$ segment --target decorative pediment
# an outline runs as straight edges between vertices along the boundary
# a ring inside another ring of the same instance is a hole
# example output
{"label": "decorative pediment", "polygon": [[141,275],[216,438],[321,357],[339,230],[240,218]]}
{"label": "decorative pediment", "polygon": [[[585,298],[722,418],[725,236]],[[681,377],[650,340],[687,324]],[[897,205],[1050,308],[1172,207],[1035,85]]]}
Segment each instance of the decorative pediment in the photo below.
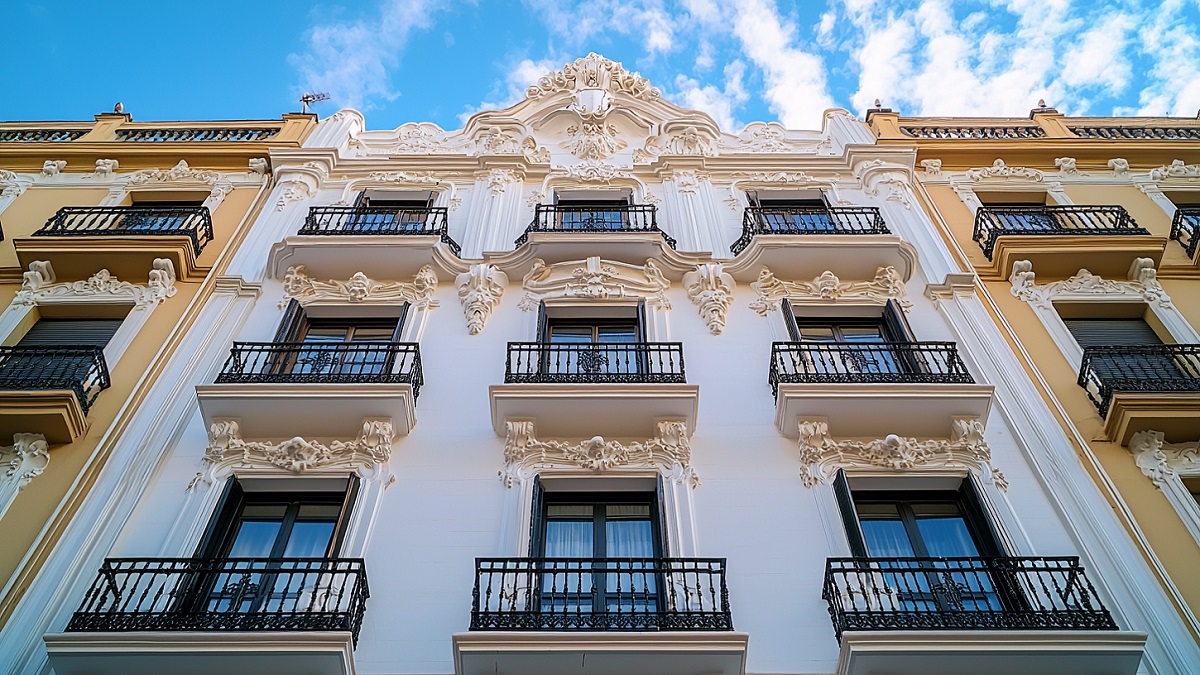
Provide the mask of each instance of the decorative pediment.
{"label": "decorative pediment", "polygon": [[1025,167],[1015,167],[1006,165],[1002,159],[996,159],[991,167],[969,169],[966,174],[971,181],[977,182],[990,179],[1024,179],[1036,182],[1041,182],[1045,179],[1043,172],[1039,170]]}
{"label": "decorative pediment", "polygon": [[296,437],[280,441],[247,441],[242,436],[239,422],[234,419],[217,419],[209,427],[209,445],[202,460],[206,470],[197,474],[188,487],[189,491],[200,481],[212,483],[219,476],[228,471],[242,469],[288,472],[294,474],[322,472],[367,471],[390,461],[394,434],[391,419],[365,419],[359,436],[349,441],[335,440],[328,443]]}
{"label": "decorative pediment", "polygon": [[810,282],[794,282],[778,280],[766,266],[762,269],[758,278],[751,286],[757,294],[757,298],[750,303],[750,308],[763,316],[777,309],[784,298],[795,305],[877,304],[882,305],[893,299],[904,309],[911,309],[911,303],[908,299],[905,285],[900,275],[893,266],[879,267],[873,280],[858,282],[843,282],[830,271],[826,271]]}
{"label": "decorative pediment", "polygon": [[540,78],[537,83],[526,90],[526,98],[535,99],[558,92],[573,92],[592,89],[624,94],[644,100],[658,100],[661,96],[660,90],[650,85],[647,79],[635,73],[630,73],[618,62],[614,62],[594,52],[567,64],[561,69]]}
{"label": "decorative pediment", "polygon": [[1135,298],[1164,308],[1171,307],[1171,301],[1158,281],[1153,259],[1137,258],[1131,266],[1127,281],[1106,279],[1083,269],[1069,279],[1037,285],[1031,261],[1023,260],[1014,262],[1013,271],[1009,278],[1011,285],[1010,291],[1013,296],[1042,309],[1050,309],[1053,302],[1075,299],[1094,299],[1098,297],[1110,297],[1116,300],[1122,296]]}
{"label": "decorative pediment", "polygon": [[482,331],[490,315],[499,304],[508,281],[507,275],[493,265],[485,264],[476,264],[471,266],[467,272],[458,275],[455,280],[459,297],[467,322],[468,333],[475,336]]}
{"label": "decorative pediment", "polygon": [[696,270],[684,274],[683,281],[689,298],[697,307],[712,335],[720,335],[725,326],[727,313],[733,301],[733,294],[736,284],[732,276],[724,272],[721,263],[698,264]]}
{"label": "decorative pediment", "polygon": [[1007,481],[1002,472],[991,466],[991,452],[984,438],[984,427],[977,417],[954,418],[949,438],[921,440],[891,435],[881,439],[836,441],[829,436],[828,423],[824,418],[800,419],[799,424],[799,455],[801,464],[800,477],[805,487],[811,488],[820,483],[832,481],[838,469],[885,470],[892,471],[954,469],[965,468],[995,484],[1002,491],[1007,491]]}
{"label": "decorative pediment", "polygon": [[132,304],[135,309],[143,309],[158,304],[177,293],[175,269],[171,260],[160,258],[154,260],[145,285],[119,280],[106,269],[101,270],[86,280],[58,283],[52,267],[47,261],[33,261],[23,276],[22,285],[13,302],[18,305],[34,306],[48,302],[67,303]]}
{"label": "decorative pediment", "polygon": [[215,185],[220,177],[216,171],[191,169],[186,161],[181,159],[175,166],[168,170],[150,169],[139,171],[129,176],[127,185],[138,186],[156,183],[201,183],[211,187]]}
{"label": "decorative pediment", "polygon": [[598,257],[591,257],[585,260],[564,262],[548,265],[540,258],[534,260],[532,268],[523,279],[524,295],[519,306],[526,311],[535,311],[540,301],[561,299],[600,300],[645,299],[649,305],[662,309],[671,308],[664,293],[670,284],[654,261],[649,258],[642,267],[619,262],[603,261]]}
{"label": "decorative pediment", "polygon": [[539,470],[556,468],[579,469],[600,474],[629,469],[654,469],[664,474],[678,476],[694,488],[699,485],[699,479],[690,465],[691,453],[686,423],[678,421],[658,421],[656,437],[645,441],[617,441],[598,436],[583,440],[543,440],[536,438],[534,422],[526,420],[510,420],[506,423],[505,468],[498,473],[506,486],[511,488],[529,474]]}
{"label": "decorative pediment", "polygon": [[421,267],[411,282],[389,281],[374,281],[361,272],[357,272],[345,281],[335,280],[319,281],[307,275],[304,265],[290,266],[283,280],[284,296],[279,303],[281,308],[294,298],[303,307],[314,303],[393,304],[407,301],[420,310],[438,306],[439,302],[431,298],[436,290],[438,279],[431,265]]}

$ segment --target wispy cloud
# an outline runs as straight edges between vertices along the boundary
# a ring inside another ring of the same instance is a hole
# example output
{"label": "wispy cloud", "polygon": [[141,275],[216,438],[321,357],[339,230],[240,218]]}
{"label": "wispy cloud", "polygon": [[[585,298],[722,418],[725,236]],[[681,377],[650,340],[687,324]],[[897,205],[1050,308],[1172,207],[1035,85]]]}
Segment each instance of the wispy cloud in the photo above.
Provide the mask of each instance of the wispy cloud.
{"label": "wispy cloud", "polygon": [[306,34],[307,48],[302,54],[289,54],[288,61],[300,74],[299,86],[305,89],[328,92],[333,102],[342,107],[370,109],[377,100],[392,101],[401,93],[392,87],[392,73],[399,65],[402,52],[412,31],[430,26],[433,12],[441,3],[430,0],[386,0],[366,16],[352,20],[314,25]]}
{"label": "wispy cloud", "polygon": [[519,102],[524,98],[526,89],[538,81],[541,77],[551,73],[560,68],[562,64],[559,59],[549,58],[536,61],[528,58],[522,58],[505,67],[506,75],[503,83],[489,100],[473,106],[468,106],[466,110],[458,115],[459,124],[465,124],[470,117],[481,110],[490,110],[507,108]]}
{"label": "wispy cloud", "polygon": [[823,110],[834,105],[826,87],[825,68],[822,58],[799,47],[796,27],[779,16],[774,5],[766,0],[744,0],[739,2],[733,30],[741,42],[742,50],[762,73],[766,88],[763,94],[772,112],[776,113],[783,124],[796,127],[813,125],[814,120],[819,122]]}

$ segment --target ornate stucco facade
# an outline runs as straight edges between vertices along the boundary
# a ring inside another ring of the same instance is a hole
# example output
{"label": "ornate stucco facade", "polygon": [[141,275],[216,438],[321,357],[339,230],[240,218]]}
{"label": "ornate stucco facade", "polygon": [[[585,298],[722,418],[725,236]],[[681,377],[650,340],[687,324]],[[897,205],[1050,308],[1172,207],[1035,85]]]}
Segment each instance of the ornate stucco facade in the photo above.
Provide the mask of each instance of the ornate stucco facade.
{"label": "ornate stucco facade", "polygon": [[[593,53],[545,76],[510,109],[480,112],[453,132],[425,122],[369,131],[361,114],[346,109],[318,122],[299,147],[270,147],[258,210],[209,273],[212,286],[180,328],[135,409],[130,408],[94,481],[13,608],[0,639],[14,673],[159,672],[187,667],[234,672],[407,673],[800,673],[939,672],[968,666],[973,672],[1187,673],[1200,658],[1193,622],[1134,519],[1111,507],[1116,499],[1026,357],[998,327],[988,282],[929,205],[919,145],[877,139],[878,123],[829,109],[819,130],[792,130],[773,123],[722,131],[706,113],[677,107],[639,75]],[[1160,305],[1169,281],[1140,262],[1120,282]],[[878,538],[882,521],[905,524],[910,555]],[[921,532],[927,517],[960,528],[961,537]],[[299,557],[299,522],[321,536]],[[264,523],[276,528],[266,544],[245,534]]]}

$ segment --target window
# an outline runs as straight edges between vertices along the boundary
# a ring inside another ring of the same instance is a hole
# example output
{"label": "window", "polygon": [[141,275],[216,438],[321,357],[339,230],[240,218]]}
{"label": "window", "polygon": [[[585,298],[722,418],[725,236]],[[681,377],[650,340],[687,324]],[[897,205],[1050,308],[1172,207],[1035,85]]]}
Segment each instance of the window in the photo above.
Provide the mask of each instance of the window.
{"label": "window", "polygon": [[355,212],[347,221],[347,227],[358,232],[381,231],[379,232],[425,230],[431,213],[430,208],[434,197],[432,191],[393,191],[370,190],[360,193]]}
{"label": "window", "polygon": [[768,231],[795,232],[800,231],[830,231],[835,229],[835,223],[830,212],[824,195],[818,191],[810,190],[771,190],[767,191],[747,191],[747,198],[751,207],[756,209],[760,229]]}
{"label": "window", "polygon": [[367,375],[391,372],[395,355],[391,349],[377,347],[398,341],[408,304],[403,305],[400,317],[354,318],[311,317],[293,299],[275,337],[274,343],[296,345],[296,349],[288,349],[275,365],[276,371],[294,374],[314,373]]}
{"label": "window", "polygon": [[535,557],[544,559],[544,573],[541,579],[539,600],[542,612],[548,614],[603,612],[651,615],[661,606],[662,572],[659,560],[664,557],[665,544],[662,534],[658,495],[652,492],[563,492],[543,491],[540,481],[535,481],[533,536],[531,546]]}
{"label": "window", "polygon": [[995,210],[989,215],[997,226],[1006,230],[1031,231],[1048,231],[1060,229],[1061,225],[1047,209],[1049,196],[1046,192],[999,192],[995,193],[976,193],[983,207]]}
{"label": "window", "polygon": [[620,230],[629,227],[629,215],[628,208],[631,202],[628,190],[575,190],[573,191],[555,191],[555,201],[559,228],[565,230]]}
{"label": "window", "polygon": [[822,318],[797,316],[791,304],[784,300],[784,314],[792,340],[810,345],[807,353],[812,360],[811,369],[816,372],[841,373],[900,373],[921,371],[919,356],[901,346],[915,341],[900,307],[893,300],[887,303],[879,317],[852,317]]}
{"label": "window", "polygon": [[59,317],[41,317],[16,345],[24,347],[37,346],[82,346],[105,347],[122,324],[123,318],[81,318]]}
{"label": "window", "polygon": [[135,194],[133,203],[123,217],[117,227],[123,229],[153,232],[170,232],[190,229],[190,222],[198,209],[204,206],[205,196],[192,199],[181,198],[169,199],[153,199],[153,193]]}
{"label": "window", "polygon": [[538,341],[546,345],[542,366],[543,372],[592,375],[599,374],[629,374],[645,372],[647,368],[648,348],[643,337],[644,311],[643,305],[607,309],[607,315],[600,317],[580,314],[584,308],[547,308],[542,304],[539,316]]}

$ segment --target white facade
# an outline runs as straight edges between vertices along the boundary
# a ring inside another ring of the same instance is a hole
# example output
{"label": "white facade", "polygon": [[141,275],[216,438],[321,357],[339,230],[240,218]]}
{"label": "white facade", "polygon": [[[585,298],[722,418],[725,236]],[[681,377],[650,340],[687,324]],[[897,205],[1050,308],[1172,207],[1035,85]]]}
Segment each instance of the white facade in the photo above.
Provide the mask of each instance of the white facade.
{"label": "white facade", "polygon": [[[50,672],[43,635],[61,633],[107,557],[190,557],[208,526],[228,480],[276,481],[298,491],[355,473],[363,479],[339,556],[365,558],[371,594],[351,667],[360,675],[456,672],[455,634],[468,634],[476,558],[528,556],[533,479],[622,491],[662,479],[667,556],[726,558],[734,634],[707,633],[694,644],[748,641],[738,673],[832,673],[848,668],[821,592],[827,558],[851,554],[832,482],[839,467],[859,486],[920,490],[974,481],[1008,556],[1078,556],[1121,632],[1112,641],[1064,648],[1119,659],[1138,652],[1142,632],[1149,635],[1138,673],[1193,673],[1200,652],[1147,565],[1078,461],[1065,435],[996,331],[966,269],[959,268],[917,203],[911,185],[913,152],[876,146],[868,128],[844,110],[827,110],[822,131],[797,131],[758,122],[735,134],[720,130],[706,114],[670,105],[643,79],[594,54],[544,78],[511,110],[481,112],[456,132],[414,123],[389,131],[365,131],[363,116],[347,109],[321,122],[303,149],[273,151],[274,194],[220,278],[218,290],[125,433],[89,498],[0,636],[8,673]],[[294,296],[330,315],[387,316],[409,303],[400,341],[419,342],[424,381],[415,403],[402,392],[346,387],[301,400],[261,389],[239,399],[237,385],[213,385],[234,341],[270,342]],[[899,302],[917,340],[954,342],[976,384],[788,388],[775,400],[767,380],[772,342],[789,340],[781,298],[803,316],[879,316],[888,299]],[[584,386],[504,385],[507,342],[537,340],[538,300],[570,312],[630,313],[644,300],[646,340],[683,342],[687,385],[622,385],[596,394]],[[362,190],[433,191],[435,205],[448,207],[448,234],[462,249],[406,237],[297,237],[310,207],[353,204]],[[829,204],[877,207],[892,234],[836,237],[835,243],[761,235],[735,257],[748,192],[794,197],[822,194]],[[613,191],[658,208],[658,226],[678,243],[673,251],[657,234],[545,234],[515,248],[539,205],[574,190]],[[625,457],[600,466],[568,451],[523,450],[509,424],[533,417],[533,433],[577,445],[596,436],[618,440]],[[336,439],[354,446],[308,465],[284,465],[265,447],[296,436],[330,447]],[[683,421],[682,438],[662,439],[662,421]],[[230,418],[254,452],[227,437]],[[373,283],[355,296],[353,276],[360,272]],[[363,418],[390,424],[361,436]],[[478,632],[460,636],[458,649],[467,652]],[[677,654],[705,648],[674,645]]]}

